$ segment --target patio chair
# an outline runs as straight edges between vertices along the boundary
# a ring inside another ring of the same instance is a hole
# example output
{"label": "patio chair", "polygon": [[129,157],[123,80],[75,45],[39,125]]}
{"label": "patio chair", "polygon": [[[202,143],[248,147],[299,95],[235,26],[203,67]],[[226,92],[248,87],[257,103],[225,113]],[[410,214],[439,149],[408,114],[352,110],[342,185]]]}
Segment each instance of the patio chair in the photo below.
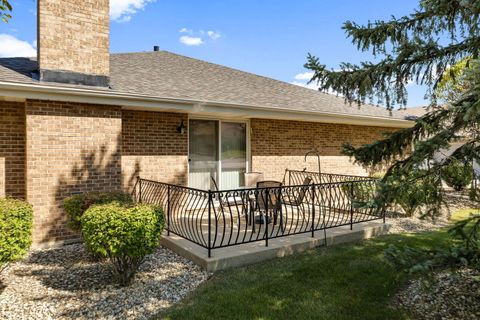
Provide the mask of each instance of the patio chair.
{"label": "patio chair", "polygon": [[[229,196],[231,197],[226,197],[223,199],[221,199],[221,203],[226,206],[232,206],[236,205],[243,204],[243,198],[238,196]],[[218,187],[217,183],[214,177],[212,176],[211,175],[211,180],[213,184],[215,191],[220,191]]]}
{"label": "patio chair", "polygon": [[[283,232],[283,220],[281,212],[281,208],[282,204],[281,199],[281,191],[282,183],[277,181],[258,181],[257,184],[257,189],[261,189],[255,193],[255,200],[251,202],[250,208],[251,216],[250,221],[253,222],[253,232],[255,232],[255,223],[264,224],[271,222],[270,213],[273,217],[273,222],[275,226],[277,223],[277,218],[280,214],[280,226]],[[264,188],[276,188],[269,191],[268,198]],[[258,220],[253,216],[254,212],[260,212],[260,216],[258,216]]]}
{"label": "patio chair", "polygon": [[312,177],[308,176],[303,180],[302,186],[298,187],[301,190],[296,194],[295,194],[291,192],[287,192],[283,197],[282,201],[284,205],[296,206],[300,206],[303,202],[307,191],[312,182]]}
{"label": "patio chair", "polygon": [[[305,201],[306,196],[309,188],[312,182],[312,177],[306,176],[301,186],[297,186],[290,188],[286,187],[282,196],[282,203],[288,213],[288,207],[292,208],[290,216],[293,220],[294,207],[295,208],[298,216],[299,213],[303,214],[303,219],[305,219],[305,211],[303,206],[302,206]],[[287,224],[287,219],[289,215],[287,214],[284,222]]]}

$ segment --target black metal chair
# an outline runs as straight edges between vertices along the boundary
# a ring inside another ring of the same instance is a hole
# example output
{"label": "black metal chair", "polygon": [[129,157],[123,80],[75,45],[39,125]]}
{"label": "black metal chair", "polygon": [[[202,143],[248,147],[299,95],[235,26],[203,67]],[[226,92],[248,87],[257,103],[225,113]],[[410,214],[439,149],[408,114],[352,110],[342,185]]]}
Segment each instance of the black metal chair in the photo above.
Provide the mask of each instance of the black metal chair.
{"label": "black metal chair", "polygon": [[[303,206],[306,197],[312,182],[313,178],[307,175],[304,180],[302,185],[289,188],[290,187],[286,187],[282,195],[282,203],[284,207],[287,212],[289,207],[291,208],[290,213],[286,215],[284,223],[287,224],[288,215],[293,219],[294,217],[294,208],[296,209],[297,215],[303,214],[303,219],[305,219],[305,206]],[[310,191],[310,196],[311,196],[314,191]]]}
{"label": "black metal chair", "polygon": [[308,176],[304,179],[302,186],[299,186],[300,190],[297,194],[293,193],[288,193],[284,195],[282,201],[284,205],[296,206],[296,207],[300,206],[303,202],[305,198],[308,188],[311,185],[312,181],[312,177]]}
{"label": "black metal chair", "polygon": [[[235,206],[239,204],[243,203],[243,201],[242,197],[232,196],[230,197],[223,197],[225,198],[221,199],[221,203],[226,206]],[[211,175],[211,180],[213,184],[215,191],[220,191],[218,187],[217,183],[214,177],[212,176]]]}
{"label": "black metal chair", "polygon": [[[253,232],[255,232],[255,224],[266,224],[271,222],[272,216],[274,225],[277,224],[278,215],[280,215],[280,226],[283,232],[283,219],[281,213],[281,208],[282,204],[281,199],[281,191],[282,183],[277,181],[259,181],[257,184],[257,188],[254,201],[251,201],[250,208],[250,222],[253,223]],[[254,217],[254,212],[259,212],[260,216]]]}
{"label": "black metal chair", "polygon": [[[222,193],[220,192],[218,194],[220,198],[219,201],[219,205],[220,209],[223,213],[225,207],[235,207],[240,213],[240,209],[245,218],[246,222],[248,223],[248,200],[241,196],[229,196],[231,197],[223,196],[222,198]],[[214,187],[215,191],[220,191],[217,183],[214,177],[210,176],[212,183]]]}

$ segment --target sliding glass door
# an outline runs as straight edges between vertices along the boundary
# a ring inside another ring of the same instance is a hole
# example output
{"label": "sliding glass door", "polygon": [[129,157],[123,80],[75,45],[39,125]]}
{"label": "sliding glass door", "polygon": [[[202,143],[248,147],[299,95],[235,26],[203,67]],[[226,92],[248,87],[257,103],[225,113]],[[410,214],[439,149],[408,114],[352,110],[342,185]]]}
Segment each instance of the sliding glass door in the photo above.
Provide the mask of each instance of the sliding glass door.
{"label": "sliding glass door", "polygon": [[208,190],[210,187],[212,177],[216,178],[218,173],[219,165],[219,146],[218,121],[206,120],[189,120],[189,186],[195,188]]}
{"label": "sliding glass door", "polygon": [[234,189],[244,185],[244,174],[247,168],[247,154],[246,131],[246,123],[234,122],[225,122],[221,121],[221,148],[220,152],[221,158],[220,167],[221,171],[220,180],[220,185],[222,189]]}
{"label": "sliding glass door", "polygon": [[224,189],[230,189],[237,188],[244,185],[244,174],[247,169],[247,126],[245,122],[241,122],[191,119],[189,122],[189,184],[191,187],[208,190],[207,189],[213,188],[211,176],[215,180],[219,188]]}

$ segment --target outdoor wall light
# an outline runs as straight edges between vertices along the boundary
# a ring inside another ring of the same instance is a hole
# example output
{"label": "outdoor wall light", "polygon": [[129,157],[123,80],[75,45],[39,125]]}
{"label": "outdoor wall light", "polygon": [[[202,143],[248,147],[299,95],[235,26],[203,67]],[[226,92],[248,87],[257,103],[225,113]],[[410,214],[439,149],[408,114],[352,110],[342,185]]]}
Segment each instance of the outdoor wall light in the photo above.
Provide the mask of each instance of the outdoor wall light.
{"label": "outdoor wall light", "polygon": [[185,126],[183,120],[182,120],[180,124],[176,129],[179,134],[184,134],[185,132],[186,127]]}

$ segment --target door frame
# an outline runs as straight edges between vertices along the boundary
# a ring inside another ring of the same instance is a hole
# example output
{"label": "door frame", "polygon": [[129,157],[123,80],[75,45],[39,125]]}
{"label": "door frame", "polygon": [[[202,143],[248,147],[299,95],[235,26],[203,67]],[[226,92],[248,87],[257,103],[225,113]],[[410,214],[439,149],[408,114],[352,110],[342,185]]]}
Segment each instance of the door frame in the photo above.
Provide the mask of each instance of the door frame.
{"label": "door frame", "polygon": [[[190,120],[204,120],[217,121],[219,125],[218,128],[219,132],[218,133],[219,159],[220,157],[217,172],[217,176],[221,177],[222,162],[220,156],[221,156],[221,126],[222,122],[227,122],[246,123],[246,171],[247,173],[251,171],[251,132],[250,119],[242,119],[226,117],[218,117],[204,116],[192,115],[188,114],[187,121],[187,185],[190,187],[190,127]],[[221,182],[220,179],[217,183],[220,189]]]}

